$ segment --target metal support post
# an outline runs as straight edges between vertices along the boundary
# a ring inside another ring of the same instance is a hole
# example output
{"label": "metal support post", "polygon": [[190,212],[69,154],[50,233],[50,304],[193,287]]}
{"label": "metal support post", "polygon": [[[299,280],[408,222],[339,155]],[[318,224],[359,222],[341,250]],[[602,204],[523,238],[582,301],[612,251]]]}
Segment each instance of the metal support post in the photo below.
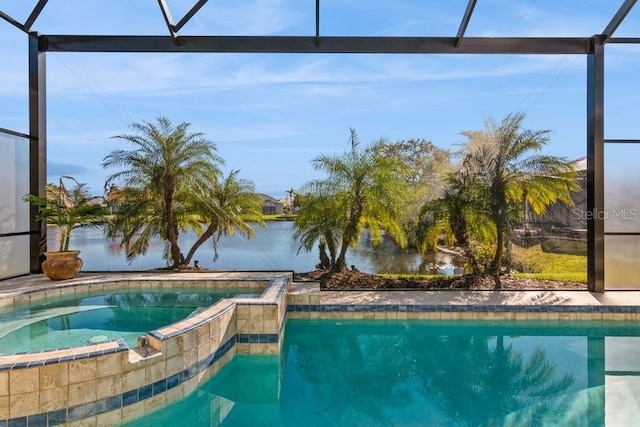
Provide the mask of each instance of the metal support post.
{"label": "metal support post", "polygon": [[[29,70],[29,134],[30,138],[29,147],[29,193],[45,196],[46,180],[46,73],[45,52],[39,50],[39,37],[37,33],[31,32],[29,36],[29,52],[28,56]],[[36,219],[39,210],[34,206],[30,207],[30,269],[32,273],[41,273],[40,265],[46,249],[46,224]]]}
{"label": "metal support post", "polygon": [[592,38],[591,49],[587,56],[587,207],[589,214],[587,225],[587,268],[588,290],[592,292],[604,292],[605,288],[604,253],[604,217],[599,213],[604,212],[604,58],[603,37],[597,35]]}

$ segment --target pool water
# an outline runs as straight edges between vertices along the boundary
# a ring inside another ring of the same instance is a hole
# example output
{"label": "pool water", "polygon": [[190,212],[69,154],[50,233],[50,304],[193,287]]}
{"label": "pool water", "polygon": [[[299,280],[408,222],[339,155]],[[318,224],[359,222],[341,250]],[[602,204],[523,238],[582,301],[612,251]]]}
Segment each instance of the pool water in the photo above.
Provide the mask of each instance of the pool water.
{"label": "pool water", "polygon": [[237,356],[213,378],[187,397],[145,417],[126,424],[130,426],[184,425],[197,426],[575,426],[632,425],[640,415],[638,403],[633,396],[640,392],[640,325],[622,322],[476,321],[415,321],[289,320],[281,356]]}
{"label": "pool water", "polygon": [[255,296],[262,291],[255,288],[215,288],[209,289],[179,288],[153,290],[145,289],[133,289],[105,292],[98,295],[82,294],[74,297],[15,307],[11,312],[0,315],[0,353],[7,354],[49,350],[67,347],[79,346],[122,338],[131,347],[136,346],[138,337],[158,328],[177,322],[215,303],[221,299],[238,295],[247,296]]}

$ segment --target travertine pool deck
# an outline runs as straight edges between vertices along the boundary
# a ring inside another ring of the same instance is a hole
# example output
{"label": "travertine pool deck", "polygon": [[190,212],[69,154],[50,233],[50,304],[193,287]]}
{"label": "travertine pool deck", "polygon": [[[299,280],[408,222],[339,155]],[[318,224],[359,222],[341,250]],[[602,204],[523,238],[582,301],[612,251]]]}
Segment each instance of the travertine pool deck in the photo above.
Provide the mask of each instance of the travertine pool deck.
{"label": "travertine pool deck", "polygon": [[423,291],[419,290],[369,291],[320,291],[318,283],[293,283],[289,290],[287,312],[288,318],[420,319],[530,319],[553,320],[557,319],[588,320],[640,320],[640,291],[619,291],[603,293],[593,293],[586,291],[545,291],[541,290],[525,291]]}
{"label": "travertine pool deck", "polygon": [[[608,291],[604,293],[571,290],[565,291],[548,291],[544,290],[516,291],[505,290],[497,291],[445,291],[396,290],[392,291],[321,291],[321,299],[323,304],[400,304],[461,305],[531,305],[535,306],[548,305],[579,306],[640,306],[640,291]],[[309,296],[318,294],[319,290],[318,284],[314,282],[297,282],[290,287],[289,295]]]}
{"label": "travertine pool deck", "polygon": [[163,280],[167,279],[174,280],[186,279],[193,280],[194,277],[198,277],[204,280],[228,280],[232,281],[247,280],[267,280],[276,276],[280,276],[287,273],[278,272],[170,272],[125,272],[103,273],[81,273],[76,278],[69,280],[57,281],[53,281],[42,275],[33,275],[4,280],[0,280],[0,297],[4,297],[8,294],[30,292],[45,288],[50,288],[52,289],[71,286],[75,284],[83,284],[94,281],[123,280],[135,281],[142,280]]}
{"label": "travertine pool deck", "polygon": [[[496,291],[423,291],[419,290],[367,291],[320,291],[318,282],[293,282],[289,288],[288,295],[289,309],[302,305],[343,306],[377,306],[381,305],[404,306],[475,306],[482,311],[484,307],[509,306],[553,307],[610,307],[617,312],[623,308],[638,307],[640,313],[640,291],[609,291],[602,293],[572,290],[562,291],[555,290],[551,291],[543,290],[517,291],[506,290]],[[53,289],[96,281],[113,280],[163,280],[169,278],[173,281],[183,279],[193,280],[194,276],[207,280],[227,280],[231,281],[254,280],[266,280],[282,273],[266,272],[231,272],[181,272],[107,273],[82,273],[76,279],[54,282],[42,275],[34,275],[0,281],[0,298],[22,295],[44,289]]]}

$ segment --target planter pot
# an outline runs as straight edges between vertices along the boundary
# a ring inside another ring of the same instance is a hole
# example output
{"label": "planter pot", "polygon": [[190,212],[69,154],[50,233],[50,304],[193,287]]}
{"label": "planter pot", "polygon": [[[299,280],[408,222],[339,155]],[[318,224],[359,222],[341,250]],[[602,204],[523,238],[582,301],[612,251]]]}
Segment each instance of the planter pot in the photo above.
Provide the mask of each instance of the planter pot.
{"label": "planter pot", "polygon": [[82,267],[83,261],[78,257],[79,251],[67,251],[65,252],[45,252],[46,260],[42,262],[42,270],[46,276],[53,280],[66,280],[75,277]]}

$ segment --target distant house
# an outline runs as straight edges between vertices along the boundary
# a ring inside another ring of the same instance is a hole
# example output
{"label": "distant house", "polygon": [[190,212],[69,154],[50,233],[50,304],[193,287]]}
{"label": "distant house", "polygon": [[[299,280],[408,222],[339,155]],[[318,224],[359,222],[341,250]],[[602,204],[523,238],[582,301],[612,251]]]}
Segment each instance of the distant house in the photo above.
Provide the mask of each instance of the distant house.
{"label": "distant house", "polygon": [[283,214],[284,210],[284,205],[278,200],[268,195],[264,194],[260,194],[263,200],[262,213],[265,215],[276,215]]}

